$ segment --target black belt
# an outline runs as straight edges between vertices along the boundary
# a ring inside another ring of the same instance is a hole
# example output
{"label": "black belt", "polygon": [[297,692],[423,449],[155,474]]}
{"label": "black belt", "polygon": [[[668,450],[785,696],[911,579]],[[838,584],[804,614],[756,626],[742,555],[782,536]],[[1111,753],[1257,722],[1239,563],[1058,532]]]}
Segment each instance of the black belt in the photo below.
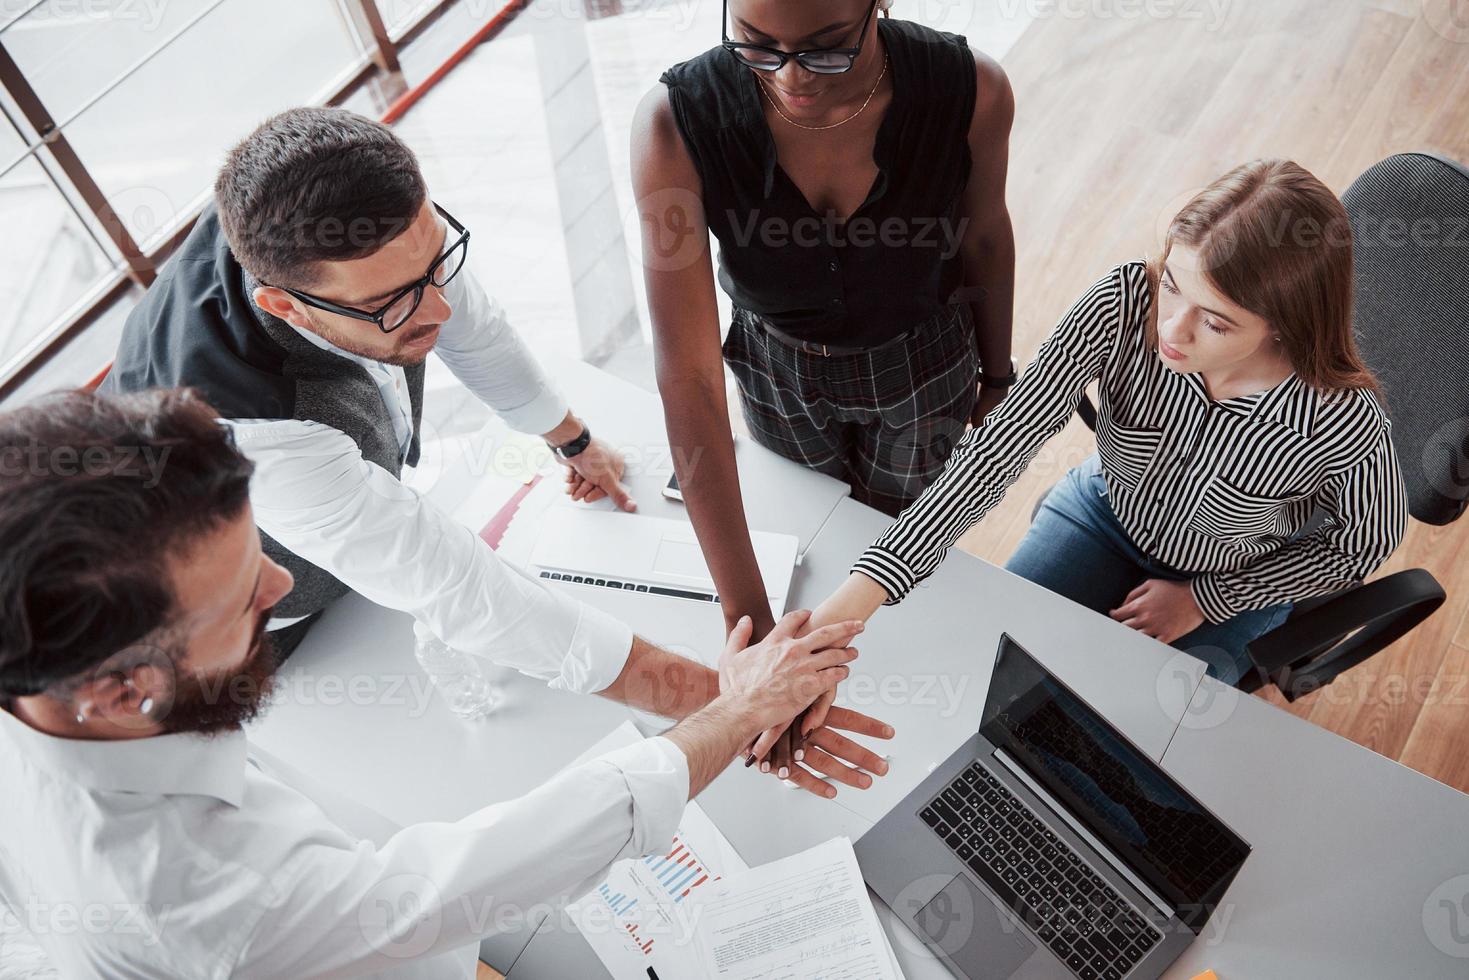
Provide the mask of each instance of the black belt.
{"label": "black belt", "polygon": [[814,356],[824,357],[857,355],[883,350],[908,340],[916,331],[912,330],[906,331],[879,345],[868,347],[848,347],[817,343],[793,337],[777,329],[764,318],[756,315],[747,313],[750,318],[771,337],[786,346]]}

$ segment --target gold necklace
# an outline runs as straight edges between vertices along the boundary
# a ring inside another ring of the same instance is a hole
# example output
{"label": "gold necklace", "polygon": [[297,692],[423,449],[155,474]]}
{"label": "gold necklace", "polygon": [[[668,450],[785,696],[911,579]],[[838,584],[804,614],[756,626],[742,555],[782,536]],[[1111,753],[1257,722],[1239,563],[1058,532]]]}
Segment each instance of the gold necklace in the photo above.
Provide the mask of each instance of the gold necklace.
{"label": "gold necklace", "polygon": [[885,55],[883,68],[873,88],[860,108],[850,116],[837,123],[824,126],[809,126],[796,122],[784,113],[777,102],[767,89],[762,79],[757,78],[762,91],[777,113],[788,123],[801,129],[809,131],[825,131],[840,127],[850,122],[862,114],[875,96],[888,69],[889,57]]}

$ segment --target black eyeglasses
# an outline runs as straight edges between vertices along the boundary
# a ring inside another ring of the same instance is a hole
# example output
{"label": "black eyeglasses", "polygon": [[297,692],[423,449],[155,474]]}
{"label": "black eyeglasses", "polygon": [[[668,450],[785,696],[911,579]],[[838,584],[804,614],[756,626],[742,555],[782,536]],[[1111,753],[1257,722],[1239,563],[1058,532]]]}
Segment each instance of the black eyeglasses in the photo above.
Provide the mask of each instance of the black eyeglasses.
{"label": "black eyeglasses", "polygon": [[435,209],[458,236],[433,263],[423,277],[395,293],[383,306],[373,311],[366,311],[337,303],[286,287],[278,287],[293,297],[312,307],[343,316],[374,323],[385,334],[391,333],[405,324],[417,310],[429,285],[442,289],[463,269],[471,233],[443,208],[435,204]]}
{"label": "black eyeglasses", "polygon": [[722,24],[723,46],[748,67],[765,72],[774,72],[783,68],[792,57],[806,70],[819,74],[841,74],[851,70],[862,49],[861,44],[880,0],[874,1],[858,35],[858,46],[850,48],[825,48],[788,52],[775,48],[730,40],[728,33],[728,0],[724,0],[724,16]]}

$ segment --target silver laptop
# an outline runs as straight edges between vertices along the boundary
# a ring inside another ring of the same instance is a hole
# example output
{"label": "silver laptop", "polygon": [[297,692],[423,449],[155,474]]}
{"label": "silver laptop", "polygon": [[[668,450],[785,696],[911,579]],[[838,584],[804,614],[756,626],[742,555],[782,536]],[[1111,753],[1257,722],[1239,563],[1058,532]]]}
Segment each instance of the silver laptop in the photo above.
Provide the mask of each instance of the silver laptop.
{"label": "silver laptop", "polygon": [[866,881],[957,976],[967,979],[1073,977],[1091,980],[1158,978],[1207,924],[1251,848],[1116,729],[1008,636],[1002,636],[980,729],[855,845]]}
{"label": "silver laptop", "polygon": [[[529,562],[540,578],[606,589],[652,594],[705,603],[719,603],[717,591],[692,526],[688,522],[575,507],[553,507],[548,511]],[[774,616],[784,613],[797,556],[798,539],[792,535],[752,531],[750,536]]]}

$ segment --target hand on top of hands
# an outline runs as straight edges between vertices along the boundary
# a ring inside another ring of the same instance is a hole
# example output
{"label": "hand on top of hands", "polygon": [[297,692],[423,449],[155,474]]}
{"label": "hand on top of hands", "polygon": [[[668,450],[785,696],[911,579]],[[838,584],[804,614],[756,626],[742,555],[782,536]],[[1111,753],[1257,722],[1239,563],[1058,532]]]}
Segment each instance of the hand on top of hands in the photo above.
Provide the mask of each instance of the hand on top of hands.
{"label": "hand on top of hands", "polygon": [[[838,791],[821,777],[862,790],[871,786],[872,774],[884,775],[889,765],[879,756],[840,732],[885,739],[893,737],[892,727],[860,712],[831,706],[837,684],[849,674],[848,664],[857,654],[850,649],[851,657],[828,669],[815,666],[818,683],[789,690],[793,697],[783,705],[788,713],[769,724],[757,744],[765,747],[749,758],[762,758],[784,733],[800,751],[762,764],[762,771],[771,772],[816,795],[832,798]],[[858,621],[841,622],[817,629],[798,637],[812,614],[805,610],[787,614],[761,644],[741,650],[753,631],[748,616],[736,624],[720,662],[721,690],[743,690],[751,681],[749,665],[740,658],[773,643],[785,655],[819,662],[824,655],[833,653],[830,644],[847,644],[865,627]],[[802,711],[817,702],[825,707],[819,721],[796,719]],[[806,720],[807,739],[800,740],[794,730],[801,720]]]}

